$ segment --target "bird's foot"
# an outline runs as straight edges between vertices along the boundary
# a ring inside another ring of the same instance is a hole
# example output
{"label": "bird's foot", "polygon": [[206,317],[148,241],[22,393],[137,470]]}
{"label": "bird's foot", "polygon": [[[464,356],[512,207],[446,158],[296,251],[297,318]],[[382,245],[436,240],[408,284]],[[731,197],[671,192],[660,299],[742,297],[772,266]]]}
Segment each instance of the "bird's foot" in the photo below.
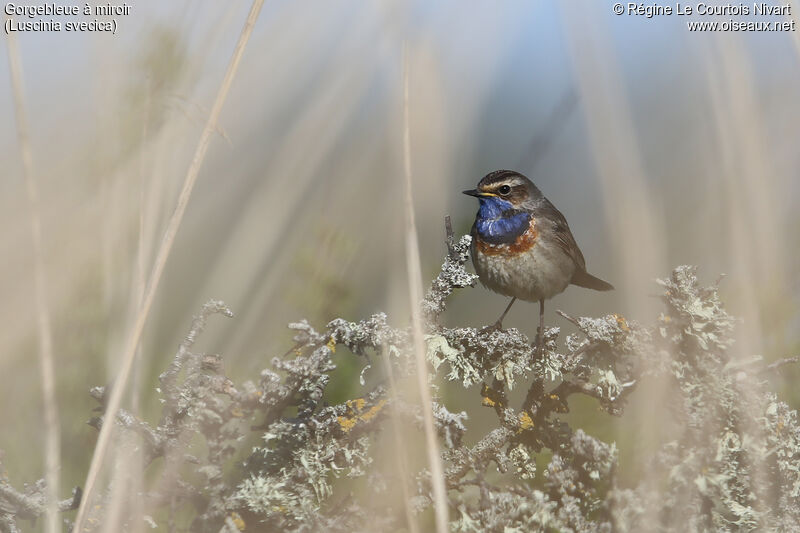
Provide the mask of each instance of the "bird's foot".
{"label": "bird's foot", "polygon": [[481,329],[479,333],[486,333],[486,334],[495,332],[496,331],[503,331],[502,324],[502,322],[498,320],[498,321],[493,324],[494,325],[487,326]]}
{"label": "bird's foot", "polygon": [[542,331],[538,329],[537,335],[533,344],[531,345],[536,347],[536,355],[541,358],[544,354],[544,337]]}

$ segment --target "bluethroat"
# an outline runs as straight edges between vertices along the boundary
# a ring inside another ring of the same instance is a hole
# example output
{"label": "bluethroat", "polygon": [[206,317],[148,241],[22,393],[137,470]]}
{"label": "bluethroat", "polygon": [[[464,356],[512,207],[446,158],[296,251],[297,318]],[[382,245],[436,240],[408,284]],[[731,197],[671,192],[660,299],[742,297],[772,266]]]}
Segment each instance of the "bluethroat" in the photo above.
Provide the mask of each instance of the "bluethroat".
{"label": "bluethroat", "polygon": [[494,326],[501,329],[503,319],[517,299],[539,303],[540,310],[538,340],[539,354],[543,351],[544,301],[564,291],[571,284],[600,291],[612,290],[614,286],[586,272],[585,259],[576,243],[565,218],[530,180],[518,172],[507,170],[499,170],[486,175],[475,188],[462,193],[479,198],[480,205],[471,232],[472,239],[471,252],[472,262],[482,284],[491,290],[512,298],[510,302]]}

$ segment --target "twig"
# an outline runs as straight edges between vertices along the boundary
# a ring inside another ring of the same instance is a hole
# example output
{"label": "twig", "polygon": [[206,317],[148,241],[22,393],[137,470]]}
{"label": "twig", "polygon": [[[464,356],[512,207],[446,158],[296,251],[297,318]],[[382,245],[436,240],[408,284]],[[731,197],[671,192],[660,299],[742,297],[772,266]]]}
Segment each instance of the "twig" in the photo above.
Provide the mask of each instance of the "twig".
{"label": "twig", "polygon": [[[9,509],[13,515],[25,519],[35,519],[45,513],[45,506],[42,498],[41,493],[25,494],[18,491],[9,484],[0,481],[0,511]],[[60,501],[56,500],[56,512],[63,512],[76,509],[78,507],[82,497],[82,490],[78,487],[74,487],[72,497]]]}
{"label": "twig", "polygon": [[409,110],[409,68],[407,44],[404,43],[403,56],[403,120],[404,134],[403,138],[404,158],[407,268],[412,323],[413,343],[417,369],[418,388],[422,405],[424,428],[435,510],[436,533],[445,533],[448,529],[448,512],[443,467],[433,419],[433,404],[428,384],[420,304],[423,298],[421,271],[417,233],[414,216],[411,171]]}
{"label": "twig", "polygon": [[[527,393],[522,405],[521,410],[530,413],[533,406],[537,398],[542,398],[544,391],[543,379],[534,379]],[[531,413],[534,414],[539,414],[537,413]]]}
{"label": "twig", "polygon": [[761,369],[760,374],[771,372],[776,370],[784,366],[791,364],[800,363],[800,355],[797,356],[789,357],[778,360],[772,363]]}
{"label": "twig", "polygon": [[29,219],[32,238],[34,262],[35,296],[39,345],[39,358],[45,419],[46,507],[45,532],[56,533],[60,530],[57,511],[57,500],[60,483],[60,427],[58,410],[56,401],[52,330],[49,307],[41,225],[38,186],[34,170],[24,93],[21,63],[14,33],[8,33],[8,52],[10,73],[14,98],[18,136],[29,205]]}
{"label": "twig", "polygon": [[596,399],[601,402],[614,402],[630,394],[633,390],[636,380],[629,381],[621,384],[621,389],[618,395],[613,398],[604,397],[600,390],[593,383],[580,380],[565,380],[549,393],[542,404],[543,409],[535,414],[540,419],[546,416],[559,404],[566,406],[566,399],[571,395],[575,393],[580,393]]}
{"label": "twig", "polygon": [[[117,416],[117,423],[124,428],[134,432],[141,436],[144,446],[142,462],[143,466],[147,466],[156,458],[164,455],[164,450],[165,438],[155,429],[145,422],[139,419],[134,415],[124,409],[119,409]],[[100,430],[105,422],[105,417],[100,416],[90,419],[88,424],[96,429]]]}
{"label": "twig", "polygon": [[464,476],[474,469],[482,468],[484,470],[489,461],[493,459],[499,450],[508,443],[511,438],[515,435],[515,431],[508,427],[502,426],[491,431],[472,447],[459,450],[459,454],[453,458],[454,466],[448,469],[446,476],[449,486],[454,487],[459,483]]}
{"label": "twig", "polygon": [[181,343],[175,356],[166,371],[162,373],[159,377],[162,387],[162,391],[170,403],[174,403],[179,392],[175,385],[177,377],[184,365],[190,354],[190,350],[205,327],[209,317],[213,314],[218,313],[228,317],[232,317],[233,313],[222,301],[216,300],[209,300],[203,307],[199,315],[195,316],[191,324],[189,332]]}
{"label": "twig", "polygon": [[457,260],[457,255],[455,249],[455,239],[450,216],[445,216],[446,242],[448,251],[448,255],[451,260]]}
{"label": "twig", "polygon": [[578,320],[560,310],[556,310],[557,315],[558,314],[569,321],[575,325],[579,328],[581,328],[581,325]]}
{"label": "twig", "polygon": [[[137,348],[165,266],[201,168],[220,114],[247,43],[259,14],[264,0],[254,0],[215,100],[188,171],[175,210],[170,219],[155,260],[142,303],[131,332],[126,342],[120,369],[108,403],[106,417],[114,419],[119,408],[123,394],[130,375]],[[105,424],[101,429],[85,483],[85,495],[77,515],[74,527],[74,531],[81,531],[86,514],[87,505],[94,491],[97,478],[109,445],[113,424]]]}

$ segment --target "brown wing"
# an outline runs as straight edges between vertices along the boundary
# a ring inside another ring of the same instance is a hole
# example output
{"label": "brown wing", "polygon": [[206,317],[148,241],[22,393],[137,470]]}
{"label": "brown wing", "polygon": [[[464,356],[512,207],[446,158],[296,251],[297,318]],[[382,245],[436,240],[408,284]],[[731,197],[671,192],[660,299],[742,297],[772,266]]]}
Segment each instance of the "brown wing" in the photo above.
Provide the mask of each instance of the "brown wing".
{"label": "brown wing", "polygon": [[545,200],[546,205],[533,209],[533,213],[537,222],[543,230],[547,230],[555,238],[555,242],[561,247],[568,256],[570,256],[581,271],[585,271],[585,260],[569,228],[567,221],[561,212],[553,206],[550,202]]}

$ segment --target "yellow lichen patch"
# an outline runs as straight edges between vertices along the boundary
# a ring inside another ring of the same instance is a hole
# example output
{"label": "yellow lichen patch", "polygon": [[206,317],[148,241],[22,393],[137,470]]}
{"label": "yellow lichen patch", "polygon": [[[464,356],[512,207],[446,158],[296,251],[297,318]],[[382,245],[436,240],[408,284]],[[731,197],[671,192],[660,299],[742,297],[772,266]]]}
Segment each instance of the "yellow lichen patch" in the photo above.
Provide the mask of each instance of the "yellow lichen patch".
{"label": "yellow lichen patch", "polygon": [[482,402],[481,402],[483,406],[492,407],[504,407],[502,397],[497,399],[492,398],[492,393],[496,392],[484,383],[481,390]]}
{"label": "yellow lichen patch", "polygon": [[326,345],[327,348],[333,353],[335,353],[336,349],[336,342],[334,338],[335,337],[331,337]]}
{"label": "yellow lichen patch", "polygon": [[380,400],[377,404],[364,411],[367,402],[362,398],[352,400],[348,400],[345,405],[347,406],[350,417],[346,416],[339,416],[337,420],[342,430],[346,433],[352,430],[358,422],[368,422],[381,412],[386,403],[385,399]]}
{"label": "yellow lichen patch", "polygon": [[630,331],[630,329],[624,316],[622,316],[617,314],[612,315],[615,319],[617,323],[620,328],[621,329],[626,332]]}
{"label": "yellow lichen patch", "polygon": [[244,531],[246,528],[246,523],[238,513],[232,512],[229,517],[235,526],[239,531]]}
{"label": "yellow lichen patch", "polygon": [[559,400],[559,396],[556,394],[550,394],[550,399],[555,401]]}
{"label": "yellow lichen patch", "polygon": [[385,399],[372,407],[359,417],[362,421],[366,422],[370,420],[376,416],[383,408],[386,403]]}
{"label": "yellow lichen patch", "polygon": [[530,429],[534,427],[534,422],[527,411],[522,411],[519,416],[520,424],[520,430],[522,431]]}
{"label": "yellow lichen patch", "polygon": [[663,322],[667,323],[671,322],[671,317],[668,315],[663,315],[662,320]]}
{"label": "yellow lichen patch", "polygon": [[362,398],[358,398],[353,400],[348,400],[346,403],[347,408],[356,412],[357,413],[363,410],[366,404],[366,400]]}
{"label": "yellow lichen patch", "polygon": [[244,415],[244,413],[240,407],[236,406],[232,408],[230,412],[233,417],[238,418],[242,418]]}
{"label": "yellow lichen patch", "polygon": [[[90,516],[92,517],[87,518],[87,522],[90,524],[94,525],[99,523],[99,519],[95,516]],[[92,508],[95,514],[96,513],[100,513],[103,507],[99,504],[95,504]]]}
{"label": "yellow lichen patch", "polygon": [[337,421],[344,432],[347,433],[354,427],[357,421],[355,418],[337,417]]}

